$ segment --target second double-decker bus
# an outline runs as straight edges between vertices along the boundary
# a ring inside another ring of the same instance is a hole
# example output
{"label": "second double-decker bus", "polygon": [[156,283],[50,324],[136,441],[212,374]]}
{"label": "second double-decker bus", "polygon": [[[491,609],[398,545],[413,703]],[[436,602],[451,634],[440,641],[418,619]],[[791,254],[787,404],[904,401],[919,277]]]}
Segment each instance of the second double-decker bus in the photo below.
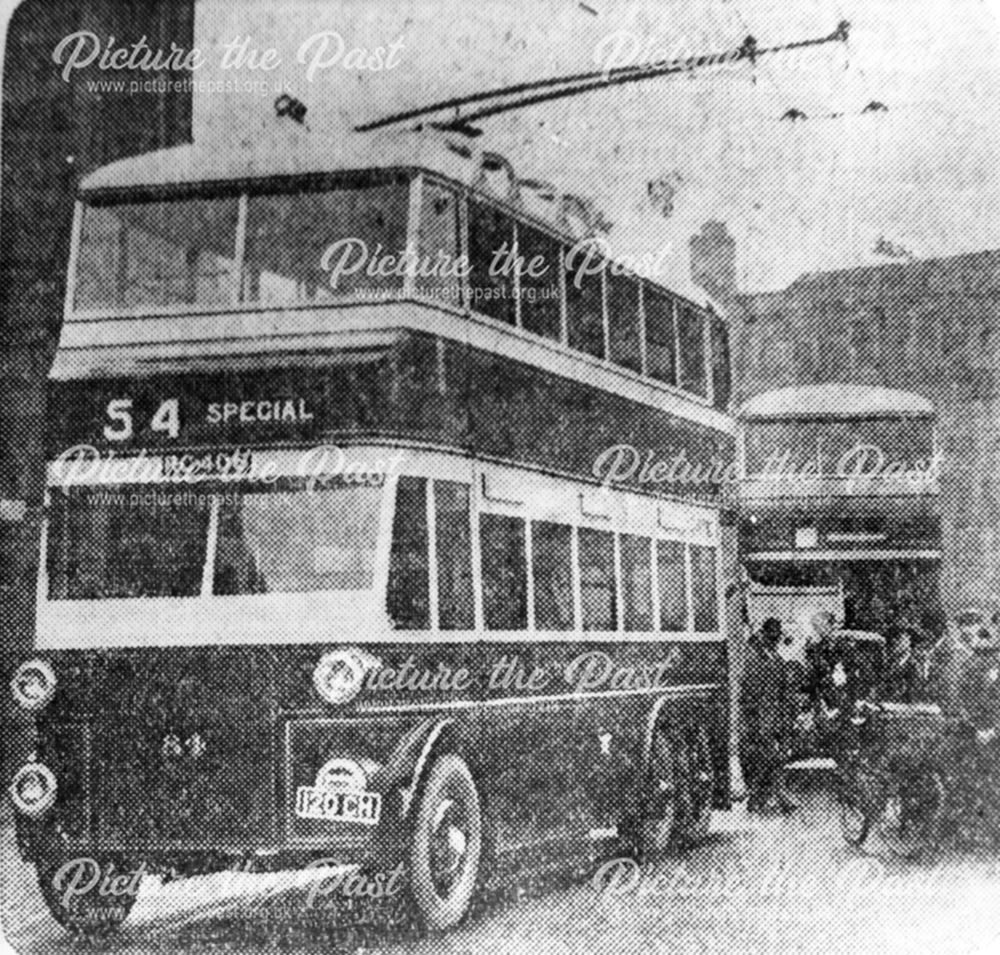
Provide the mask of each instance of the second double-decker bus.
{"label": "second double-decker bus", "polygon": [[807,635],[809,610],[842,608],[844,626],[883,634],[905,627],[936,634],[941,625],[939,582],[941,554],[939,483],[941,464],[935,436],[935,416],[932,404],[919,395],[886,388],[839,383],[790,387],[757,395],[739,408],[740,514],[741,556],[750,577],[775,609],[783,600],[792,607],[798,595],[816,595],[788,635],[800,646]]}
{"label": "second double-decker bus", "polygon": [[[557,214],[534,213],[503,161],[431,135],[324,140],[290,125],[241,148],[188,146],[120,161],[84,179],[76,213],[64,327],[51,375],[48,481],[33,656],[14,675],[13,696],[34,718],[37,745],[11,783],[20,843],[55,917],[73,930],[109,926],[126,917],[134,897],[99,885],[135,886],[144,872],[203,873],[239,865],[276,869],[339,861],[386,894],[402,885],[426,925],[444,929],[461,919],[488,872],[621,846],[641,853],[666,838],[693,839],[729,797],[727,653],[722,575],[735,567],[735,526],[722,519],[720,486],[706,483],[655,495],[644,485],[602,487],[592,462],[610,444],[683,449],[691,460],[733,459],[725,328],[720,315],[624,270],[573,266],[576,238]],[[93,877],[68,883],[66,863],[85,858],[101,871]],[[501,267],[513,249],[526,267]]]}

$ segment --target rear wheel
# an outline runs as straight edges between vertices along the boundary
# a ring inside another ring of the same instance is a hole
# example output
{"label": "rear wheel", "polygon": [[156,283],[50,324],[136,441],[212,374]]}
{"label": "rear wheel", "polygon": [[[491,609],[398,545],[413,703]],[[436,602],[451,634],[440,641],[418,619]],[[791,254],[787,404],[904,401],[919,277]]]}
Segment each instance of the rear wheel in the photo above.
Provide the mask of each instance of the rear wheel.
{"label": "rear wheel", "polygon": [[715,771],[707,732],[703,727],[691,731],[684,742],[683,777],[681,781],[683,803],[676,830],[677,836],[682,843],[691,844],[703,840],[709,833],[715,788]]}
{"label": "rear wheel", "polygon": [[678,815],[678,780],[676,747],[665,728],[659,728],[653,735],[649,764],[643,797],[641,816],[630,839],[630,850],[641,860],[664,851],[674,837]]}
{"label": "rear wheel", "polygon": [[141,879],[122,858],[114,856],[91,857],[70,855],[61,850],[44,850],[37,863],[37,877],[42,896],[53,918],[65,929],[74,935],[99,938],[111,934],[125,921],[135,902]]}
{"label": "rear wheel", "polygon": [[410,890],[420,918],[427,929],[444,930],[457,924],[466,915],[477,886],[483,843],[481,808],[477,788],[466,763],[456,754],[444,754],[433,762],[423,782],[415,814],[410,853]]}

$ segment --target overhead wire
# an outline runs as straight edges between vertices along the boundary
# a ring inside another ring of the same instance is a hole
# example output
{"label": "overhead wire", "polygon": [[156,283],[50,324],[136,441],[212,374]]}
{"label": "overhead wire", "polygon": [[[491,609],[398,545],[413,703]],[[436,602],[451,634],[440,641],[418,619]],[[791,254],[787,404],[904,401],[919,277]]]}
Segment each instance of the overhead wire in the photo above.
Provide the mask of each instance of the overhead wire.
{"label": "overhead wire", "polygon": [[660,64],[643,64],[580,73],[517,84],[451,98],[421,107],[392,114],[355,126],[357,132],[370,131],[452,110],[458,111],[465,106],[513,96],[515,100],[487,105],[456,116],[450,122],[437,124],[443,128],[462,129],[472,122],[512,110],[579,94],[670,75],[685,73],[726,62],[755,61],[760,57],[775,53],[845,41],[851,25],[843,20],[833,33],[826,36],[797,41],[765,48],[759,47],[754,36],[747,36],[740,47],[721,54],[704,54]]}

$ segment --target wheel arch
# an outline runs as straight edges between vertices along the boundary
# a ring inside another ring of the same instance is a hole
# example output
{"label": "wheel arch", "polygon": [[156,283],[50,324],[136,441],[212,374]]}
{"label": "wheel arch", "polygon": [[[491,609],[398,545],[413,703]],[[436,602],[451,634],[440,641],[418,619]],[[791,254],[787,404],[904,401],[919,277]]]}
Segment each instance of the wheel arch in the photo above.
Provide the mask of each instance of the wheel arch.
{"label": "wheel arch", "polygon": [[411,736],[396,768],[401,783],[405,780],[402,811],[403,820],[411,819],[414,804],[421,785],[436,756],[446,752],[453,752],[465,761],[482,795],[481,778],[481,767],[478,760],[471,758],[471,752],[465,741],[461,726],[453,717],[436,717],[421,724]]}
{"label": "wheel arch", "polygon": [[[716,808],[728,808],[729,800],[728,771],[728,748],[725,738],[728,728],[718,714],[718,701],[712,696],[689,696],[683,697],[663,695],[654,702],[647,713],[640,757],[640,778],[644,779],[649,770],[654,734],[659,726],[665,723],[673,734],[685,738],[694,733],[706,732],[716,780],[713,802]],[[711,732],[713,727],[717,729],[718,733]]]}

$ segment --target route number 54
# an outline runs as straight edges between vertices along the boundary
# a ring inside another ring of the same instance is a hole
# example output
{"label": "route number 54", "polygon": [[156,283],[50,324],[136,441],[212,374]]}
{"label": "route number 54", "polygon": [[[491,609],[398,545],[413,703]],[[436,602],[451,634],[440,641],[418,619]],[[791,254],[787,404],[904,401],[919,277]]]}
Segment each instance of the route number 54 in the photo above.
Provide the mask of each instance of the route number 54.
{"label": "route number 54", "polygon": [[[103,433],[108,441],[125,441],[133,437],[134,431],[132,399],[126,398],[112,399],[107,406],[106,413],[110,423],[104,426]],[[171,439],[179,436],[179,404],[175,397],[162,402],[150,421],[150,431],[165,432]]]}

